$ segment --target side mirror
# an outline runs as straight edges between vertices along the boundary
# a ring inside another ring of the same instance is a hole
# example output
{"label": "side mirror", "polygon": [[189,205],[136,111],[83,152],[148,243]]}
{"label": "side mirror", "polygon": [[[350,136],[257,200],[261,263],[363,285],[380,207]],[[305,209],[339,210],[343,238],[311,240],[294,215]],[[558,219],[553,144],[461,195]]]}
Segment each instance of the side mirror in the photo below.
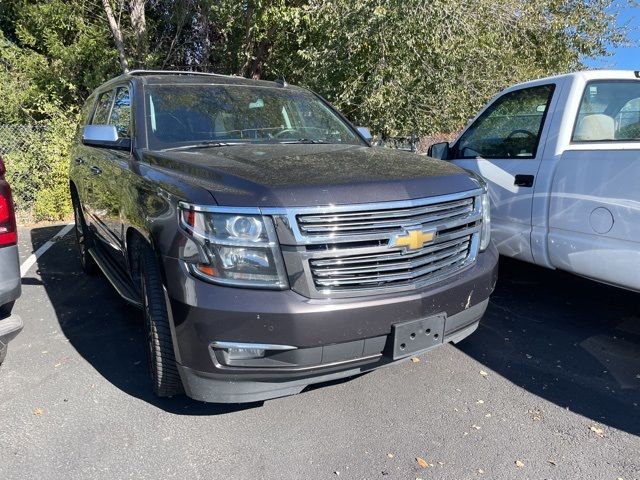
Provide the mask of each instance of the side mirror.
{"label": "side mirror", "polygon": [[373,139],[373,137],[368,127],[359,126],[357,129],[360,134],[367,142],[371,142]]}
{"label": "side mirror", "polygon": [[428,149],[427,155],[433,158],[444,160],[447,160],[449,156],[449,151],[450,149],[449,142],[443,142],[437,143],[431,145]]}
{"label": "side mirror", "polygon": [[103,148],[126,150],[130,150],[131,146],[131,140],[128,138],[119,138],[116,127],[112,125],[88,125],[84,127],[82,140],[85,145]]}

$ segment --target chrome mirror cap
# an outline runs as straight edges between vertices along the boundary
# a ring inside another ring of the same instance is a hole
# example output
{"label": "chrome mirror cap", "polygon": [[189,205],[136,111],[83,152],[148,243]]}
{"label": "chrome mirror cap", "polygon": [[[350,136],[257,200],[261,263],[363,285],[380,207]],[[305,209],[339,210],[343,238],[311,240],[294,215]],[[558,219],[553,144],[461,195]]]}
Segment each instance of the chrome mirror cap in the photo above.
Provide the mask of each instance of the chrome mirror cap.
{"label": "chrome mirror cap", "polygon": [[116,142],[118,139],[118,134],[115,126],[111,125],[88,125],[84,127],[83,136],[83,141],[96,142]]}

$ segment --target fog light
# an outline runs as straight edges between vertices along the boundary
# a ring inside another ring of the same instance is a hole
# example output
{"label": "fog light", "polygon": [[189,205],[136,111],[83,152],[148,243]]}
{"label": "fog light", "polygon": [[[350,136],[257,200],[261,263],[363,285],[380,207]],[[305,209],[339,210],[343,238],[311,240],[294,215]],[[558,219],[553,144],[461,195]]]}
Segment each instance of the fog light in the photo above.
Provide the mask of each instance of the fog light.
{"label": "fog light", "polygon": [[229,361],[240,360],[246,360],[250,359],[263,358],[265,355],[265,350],[257,348],[230,348],[226,350],[226,354]]}
{"label": "fog light", "polygon": [[266,351],[274,352],[294,350],[298,347],[288,345],[253,343],[244,343],[220,341],[215,341],[210,344],[213,352],[217,352],[217,357],[221,363],[232,366],[250,366],[245,363],[247,362],[253,365],[253,360],[257,361],[255,366],[260,366],[261,359],[266,358]]}

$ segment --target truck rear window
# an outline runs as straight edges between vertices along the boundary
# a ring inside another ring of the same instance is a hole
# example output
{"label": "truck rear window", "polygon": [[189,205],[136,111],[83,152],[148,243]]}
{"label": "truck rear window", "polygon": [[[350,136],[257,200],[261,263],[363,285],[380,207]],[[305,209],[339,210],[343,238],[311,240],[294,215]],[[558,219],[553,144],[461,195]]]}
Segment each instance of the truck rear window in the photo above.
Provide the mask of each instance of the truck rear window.
{"label": "truck rear window", "polygon": [[588,83],[585,88],[576,120],[572,138],[572,142],[595,142],[640,141],[640,81],[608,80],[610,81],[593,81]]}

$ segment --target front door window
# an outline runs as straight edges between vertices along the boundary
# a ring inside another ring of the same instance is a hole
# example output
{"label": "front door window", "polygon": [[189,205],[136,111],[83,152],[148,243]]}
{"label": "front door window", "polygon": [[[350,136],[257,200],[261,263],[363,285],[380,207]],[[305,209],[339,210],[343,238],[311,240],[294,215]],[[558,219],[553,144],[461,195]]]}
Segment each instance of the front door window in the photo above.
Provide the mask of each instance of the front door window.
{"label": "front door window", "polygon": [[555,86],[550,84],[512,91],[505,94],[494,102],[467,130],[455,145],[452,158],[484,158],[488,159],[505,158],[535,158],[543,125]]}

